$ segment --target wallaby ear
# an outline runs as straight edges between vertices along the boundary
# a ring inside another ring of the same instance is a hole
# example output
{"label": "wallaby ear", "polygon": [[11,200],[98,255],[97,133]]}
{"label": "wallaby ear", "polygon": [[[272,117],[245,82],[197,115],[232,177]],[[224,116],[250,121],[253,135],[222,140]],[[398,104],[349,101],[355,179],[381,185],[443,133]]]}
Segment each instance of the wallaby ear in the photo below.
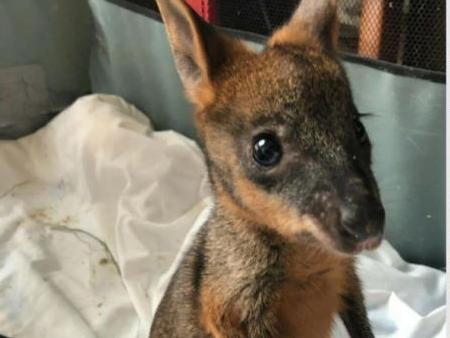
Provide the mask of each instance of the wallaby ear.
{"label": "wallaby ear", "polygon": [[210,25],[206,23],[203,19],[182,0],[156,0],[165,25],[177,69],[189,99],[200,108],[202,108],[211,103],[214,98],[214,90],[213,81],[214,77],[220,70],[223,65],[237,52],[246,50],[243,44],[237,40],[221,35]]}
{"label": "wallaby ear", "polygon": [[333,51],[337,49],[338,27],[337,11],[336,4],[337,0],[302,0],[299,6],[288,23],[275,32],[269,40],[268,45],[270,46],[288,44],[293,45],[303,45],[311,41],[319,43],[322,48]]}

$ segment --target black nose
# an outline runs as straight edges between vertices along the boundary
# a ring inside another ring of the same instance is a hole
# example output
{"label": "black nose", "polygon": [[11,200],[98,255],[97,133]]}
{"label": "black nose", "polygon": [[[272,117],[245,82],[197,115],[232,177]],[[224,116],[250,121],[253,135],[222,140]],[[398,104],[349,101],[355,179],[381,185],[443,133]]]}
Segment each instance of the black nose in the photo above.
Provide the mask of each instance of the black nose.
{"label": "black nose", "polygon": [[340,209],[341,213],[341,223],[343,228],[359,241],[365,240],[371,237],[378,236],[382,234],[384,230],[385,216],[385,212],[383,207],[380,202],[371,200],[373,201],[362,201],[342,204]]}

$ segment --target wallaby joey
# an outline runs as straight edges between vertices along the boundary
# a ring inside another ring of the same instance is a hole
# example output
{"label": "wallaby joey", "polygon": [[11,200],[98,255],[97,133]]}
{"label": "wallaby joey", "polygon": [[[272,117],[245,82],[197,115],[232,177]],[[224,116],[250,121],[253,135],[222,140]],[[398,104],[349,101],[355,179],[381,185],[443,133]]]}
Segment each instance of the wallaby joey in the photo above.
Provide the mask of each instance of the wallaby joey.
{"label": "wallaby joey", "polygon": [[337,57],[337,25],[336,0],[303,0],[289,22],[270,37],[264,50],[259,53],[251,50],[238,40],[222,34],[205,22],[181,0],[157,0],[167,31],[176,66],[188,97],[195,106],[195,122],[206,158],[215,204],[207,222],[202,227],[173,277],[155,316],[150,338],[275,338],[330,338],[335,316],[341,316],[352,338],[373,337],[367,317],[360,285],[354,266],[354,255],[363,250],[376,248],[382,240],[385,216],[376,181],[371,170],[371,145],[353,101],[347,77]]}

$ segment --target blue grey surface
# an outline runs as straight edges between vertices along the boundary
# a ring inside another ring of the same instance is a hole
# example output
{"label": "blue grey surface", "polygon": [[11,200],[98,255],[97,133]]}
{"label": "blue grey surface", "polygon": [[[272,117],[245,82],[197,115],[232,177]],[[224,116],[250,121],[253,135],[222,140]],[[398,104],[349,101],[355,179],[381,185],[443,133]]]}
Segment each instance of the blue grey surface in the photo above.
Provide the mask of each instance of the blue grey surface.
{"label": "blue grey surface", "polygon": [[195,137],[192,119],[192,108],[185,100],[180,82],[172,61],[172,57],[170,51],[162,24],[145,16],[135,13],[103,0],[90,0],[95,19],[96,30],[92,54],[91,73],[92,86],[94,91],[121,95],[149,115],[158,129],[173,129],[181,132],[190,137]]}
{"label": "blue grey surface", "polygon": [[407,260],[414,262],[424,262],[440,268],[445,267],[445,96],[445,85],[428,81],[395,75],[358,64],[345,64],[351,82],[356,104],[361,112],[374,114],[364,120],[374,147],[374,170],[379,183],[387,213],[387,236]]}
{"label": "blue grey surface", "polygon": [[[62,108],[79,96],[90,91],[90,83],[88,74],[91,40],[91,35],[93,31],[91,14],[87,0],[1,0],[0,5],[0,71],[11,73],[17,70],[17,76],[23,76],[20,72],[22,66],[31,67],[44,75],[44,83],[31,83],[30,90],[35,85],[40,85],[40,91],[45,91],[47,102],[30,108],[23,106],[21,111],[12,110],[9,104],[1,105],[8,94],[2,93],[2,78],[0,78],[0,137],[16,137],[30,132],[47,121],[50,113]],[[3,76],[3,89],[6,81]]]}

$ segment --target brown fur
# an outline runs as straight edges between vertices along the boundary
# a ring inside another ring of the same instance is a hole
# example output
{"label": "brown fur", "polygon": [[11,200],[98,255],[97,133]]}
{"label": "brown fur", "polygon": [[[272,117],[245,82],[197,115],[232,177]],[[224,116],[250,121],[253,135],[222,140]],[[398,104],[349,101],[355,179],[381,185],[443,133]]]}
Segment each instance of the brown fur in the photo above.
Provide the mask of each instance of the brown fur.
{"label": "brown fur", "polygon": [[[219,34],[204,22],[180,0],[158,0],[180,76],[188,96],[196,106],[195,121],[206,157],[215,201],[213,212],[196,237],[173,278],[159,307],[152,327],[151,338],[330,338],[334,316],[341,315],[353,338],[373,337],[367,318],[362,294],[352,256],[365,243],[363,239],[381,235],[383,228],[384,216],[376,183],[370,168],[370,142],[359,142],[354,129],[358,116],[344,71],[335,54],[337,21],[335,0],[304,0],[289,23],[274,34],[269,40],[267,49],[260,53],[249,51],[241,42]],[[268,130],[277,136],[283,152],[280,162],[271,167],[260,167],[254,158],[253,138]]]}
{"label": "brown fur", "polygon": [[[330,336],[334,315],[342,310],[342,301],[339,295],[343,293],[346,288],[345,272],[347,261],[333,256],[319,249],[308,248],[307,252],[300,253],[296,252],[290,259],[288,269],[288,279],[282,289],[281,304],[279,318],[283,318],[282,326],[286,329],[280,337],[295,337],[322,338]],[[299,261],[299,257],[305,257],[305,255],[310,257],[306,260]]]}
{"label": "brown fur", "polygon": [[293,45],[310,45],[316,48],[320,48],[324,47],[330,49],[336,49],[338,38],[338,23],[336,9],[336,0],[330,1],[317,1],[316,3],[308,2],[301,3],[289,25],[283,26],[274,33],[268,43],[269,46],[282,45],[288,44]]}

